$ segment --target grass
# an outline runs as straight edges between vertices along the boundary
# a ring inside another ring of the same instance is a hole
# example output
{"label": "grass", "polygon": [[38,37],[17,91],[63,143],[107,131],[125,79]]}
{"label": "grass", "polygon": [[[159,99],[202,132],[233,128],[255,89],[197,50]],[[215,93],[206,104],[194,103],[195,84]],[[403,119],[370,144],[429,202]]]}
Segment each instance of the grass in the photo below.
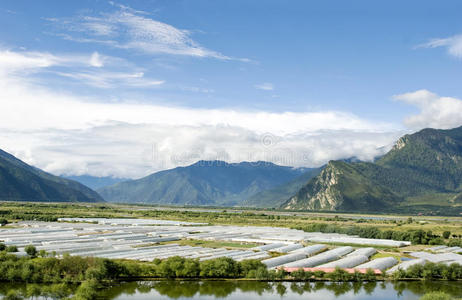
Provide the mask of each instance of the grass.
{"label": "grass", "polygon": [[456,203],[451,202],[451,201],[454,197],[458,195],[457,193],[452,194],[442,193],[436,193],[434,194],[430,194],[413,197],[408,197],[405,206],[420,204],[436,205],[445,206],[452,206]]}
{"label": "grass", "polygon": [[322,244],[324,244],[332,246],[350,246],[356,248],[366,248],[371,247],[380,250],[387,250],[396,249],[396,247],[388,246],[382,246],[371,244],[373,245],[361,244],[347,243],[329,242],[322,242]]}
{"label": "grass", "polygon": [[259,246],[259,244],[251,243],[242,243],[236,242],[218,241],[198,240],[194,239],[181,239],[183,240],[175,241],[163,242],[159,244],[178,244],[182,246],[197,246],[209,248],[218,248],[235,249],[239,249],[239,250],[252,248],[258,246]]}
{"label": "grass", "polygon": [[402,255],[399,253],[382,252],[378,252],[380,253],[377,253],[370,258],[371,260],[374,259],[388,257],[392,257],[398,260],[399,262],[401,259]]}

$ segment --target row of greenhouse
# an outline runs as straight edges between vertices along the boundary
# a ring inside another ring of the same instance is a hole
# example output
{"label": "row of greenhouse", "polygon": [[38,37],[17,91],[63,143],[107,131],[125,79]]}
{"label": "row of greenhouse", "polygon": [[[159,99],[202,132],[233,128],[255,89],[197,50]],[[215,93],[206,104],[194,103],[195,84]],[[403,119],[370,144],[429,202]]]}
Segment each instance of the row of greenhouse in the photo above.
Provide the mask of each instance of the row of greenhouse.
{"label": "row of greenhouse", "polygon": [[429,248],[426,249],[426,251],[434,252],[435,253],[462,253],[462,248],[458,246],[453,247],[449,247],[445,245],[439,245],[441,246],[436,246]]}
{"label": "row of greenhouse", "polygon": [[350,246],[338,247],[322,252],[328,248],[324,245],[314,245],[303,248],[305,249],[305,251],[295,251],[286,255],[275,257],[261,261],[269,268],[287,268],[291,269],[306,268],[332,269],[339,268],[377,269],[383,271],[399,263],[395,258],[391,257],[378,258],[369,261],[370,257],[377,253],[377,250],[373,248],[363,248],[355,249]]}

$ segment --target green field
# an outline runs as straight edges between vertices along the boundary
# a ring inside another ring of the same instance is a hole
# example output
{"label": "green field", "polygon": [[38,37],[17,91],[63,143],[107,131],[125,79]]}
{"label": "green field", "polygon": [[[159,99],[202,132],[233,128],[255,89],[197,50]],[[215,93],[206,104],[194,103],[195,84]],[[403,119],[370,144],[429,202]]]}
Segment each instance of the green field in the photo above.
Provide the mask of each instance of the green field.
{"label": "green field", "polygon": [[183,239],[178,241],[165,242],[159,243],[162,244],[176,244],[184,246],[191,246],[196,247],[198,246],[208,248],[215,248],[238,249],[247,249],[259,246],[259,244],[249,243],[232,242],[224,241],[209,241],[205,240],[187,239]]}

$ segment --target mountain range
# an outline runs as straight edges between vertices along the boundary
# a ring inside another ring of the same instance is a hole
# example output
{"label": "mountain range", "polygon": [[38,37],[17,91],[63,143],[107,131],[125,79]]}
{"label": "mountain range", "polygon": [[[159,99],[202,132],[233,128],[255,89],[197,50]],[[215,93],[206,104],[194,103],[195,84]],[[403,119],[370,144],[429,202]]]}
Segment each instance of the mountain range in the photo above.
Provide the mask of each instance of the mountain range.
{"label": "mountain range", "polygon": [[[140,179],[121,182],[111,186],[102,188],[97,190],[104,199],[110,202],[141,203],[181,205],[238,206],[267,206],[259,204],[259,198],[251,200],[257,194],[290,182],[310,171],[311,169],[282,166],[267,162],[252,162],[228,163],[221,161],[200,161],[192,165],[185,167],[180,167],[155,173]],[[281,191],[282,195],[278,200],[274,200],[274,195],[271,201],[278,205],[293,194],[294,189],[289,189],[287,194]],[[301,187],[302,183],[296,187]]]}
{"label": "mountain range", "polygon": [[45,172],[37,168],[31,166],[18,159],[12,155],[0,149],[0,200],[13,201],[35,201],[58,202],[104,202],[101,196],[91,189],[75,181],[62,178]]}

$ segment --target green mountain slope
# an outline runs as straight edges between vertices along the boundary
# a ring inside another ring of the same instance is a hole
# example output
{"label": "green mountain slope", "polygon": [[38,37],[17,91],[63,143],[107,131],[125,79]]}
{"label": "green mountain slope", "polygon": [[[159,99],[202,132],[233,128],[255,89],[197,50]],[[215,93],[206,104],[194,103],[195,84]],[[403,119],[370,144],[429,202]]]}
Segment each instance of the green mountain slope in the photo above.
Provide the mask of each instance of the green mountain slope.
{"label": "green mountain slope", "polygon": [[316,176],[321,172],[321,168],[316,168],[314,169],[308,169],[301,175],[287,183],[282,184],[275,187],[258,193],[252,196],[243,202],[241,206],[250,207],[256,207],[267,208],[278,207],[284,203],[288,198],[296,193],[312,178]]}
{"label": "green mountain slope", "polygon": [[281,207],[287,209],[330,210],[369,211],[378,211],[383,210],[394,211],[409,206],[417,206],[422,205],[429,209],[440,206],[450,206],[460,202],[460,194],[462,190],[462,127],[449,130],[425,129],[412,135],[406,135],[397,141],[396,145],[389,152],[374,163],[348,163],[336,161],[330,162],[326,168],[316,177],[311,180],[294,196],[284,203]]}
{"label": "green mountain slope", "polygon": [[365,165],[368,163],[359,163],[351,164],[340,161],[330,161],[320,174],[311,180],[294,196],[282,205],[286,209],[323,210],[340,210],[351,211],[358,210],[362,211],[366,207],[370,210],[376,210],[383,206],[394,205],[400,198],[388,189],[377,185],[357,169],[357,165]]}
{"label": "green mountain slope", "polygon": [[265,162],[229,164],[221,161],[200,161],[195,164],[185,167],[179,167],[174,169],[158,172],[143,178],[119,183],[109,187],[102,188],[97,190],[105,200],[113,202],[169,204],[182,205],[241,205],[243,201],[264,190],[269,189],[287,182],[301,175],[304,169],[296,169]]}
{"label": "green mountain slope", "polygon": [[32,166],[28,165],[20,160],[4,151],[0,150],[0,200],[13,201],[37,201],[60,202],[99,202],[104,201],[96,192],[85,186],[77,182],[52,175]]}

